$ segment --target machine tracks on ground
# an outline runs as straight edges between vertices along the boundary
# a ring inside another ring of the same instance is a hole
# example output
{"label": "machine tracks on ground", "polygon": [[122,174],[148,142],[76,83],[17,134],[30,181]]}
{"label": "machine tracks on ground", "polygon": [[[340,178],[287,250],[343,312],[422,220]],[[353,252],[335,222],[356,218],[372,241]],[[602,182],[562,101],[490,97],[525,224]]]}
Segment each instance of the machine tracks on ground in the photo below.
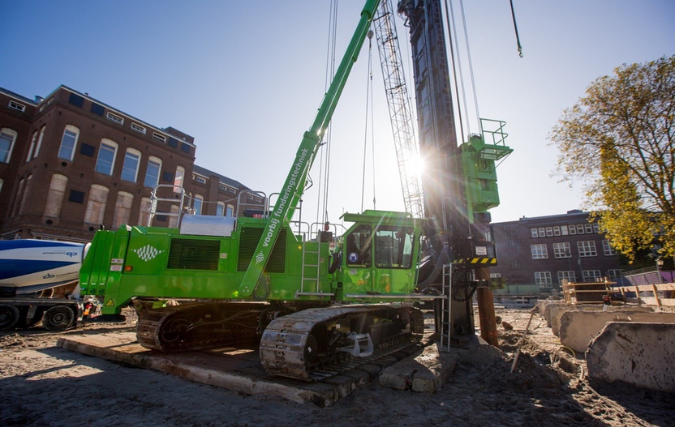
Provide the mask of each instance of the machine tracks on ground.
{"label": "machine tracks on ground", "polygon": [[270,374],[310,381],[321,381],[414,345],[421,339],[424,330],[423,316],[420,310],[407,306],[375,305],[352,305],[310,309],[301,311],[274,319],[264,331],[260,344],[260,358],[264,368]]}

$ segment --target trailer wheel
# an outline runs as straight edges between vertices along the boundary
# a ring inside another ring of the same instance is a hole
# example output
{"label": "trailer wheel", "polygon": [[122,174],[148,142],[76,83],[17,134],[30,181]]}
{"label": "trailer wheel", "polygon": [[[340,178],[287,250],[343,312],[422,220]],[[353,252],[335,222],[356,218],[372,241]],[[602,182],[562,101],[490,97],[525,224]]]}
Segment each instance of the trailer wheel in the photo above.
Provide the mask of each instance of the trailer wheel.
{"label": "trailer wheel", "polygon": [[9,330],[15,327],[19,320],[19,310],[15,306],[11,305],[0,305],[0,330]]}
{"label": "trailer wheel", "polygon": [[59,305],[54,307],[53,307],[46,311],[42,320],[44,327],[51,331],[61,331],[66,329],[72,325],[75,319],[75,314],[71,308],[65,305]]}

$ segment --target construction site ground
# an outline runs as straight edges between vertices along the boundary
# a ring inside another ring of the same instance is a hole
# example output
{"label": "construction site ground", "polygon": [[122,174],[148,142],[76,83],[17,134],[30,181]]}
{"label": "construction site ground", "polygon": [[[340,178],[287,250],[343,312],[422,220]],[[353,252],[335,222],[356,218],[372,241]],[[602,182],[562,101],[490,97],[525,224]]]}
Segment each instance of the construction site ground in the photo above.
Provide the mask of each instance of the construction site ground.
{"label": "construction site ground", "polygon": [[670,426],[675,425],[675,395],[618,385],[604,386],[589,384],[583,354],[574,355],[563,349],[542,316],[534,313],[515,371],[511,373],[514,356],[531,314],[528,309],[497,308],[500,350],[487,345],[471,350],[456,350],[457,366],[440,390],[434,394],[395,390],[380,385],[376,373],[344,397],[325,407],[309,403],[294,403],[273,394],[252,395],[195,382],[153,370],[73,352],[56,345],[60,338],[108,335],[128,336],[135,330],[135,319],[131,315],[124,324],[86,324],[80,328],[53,334],[39,327],[22,331],[0,332],[0,425],[69,426],[73,425],[234,426],[273,425],[277,426],[354,425],[392,426],[400,425],[493,426]]}

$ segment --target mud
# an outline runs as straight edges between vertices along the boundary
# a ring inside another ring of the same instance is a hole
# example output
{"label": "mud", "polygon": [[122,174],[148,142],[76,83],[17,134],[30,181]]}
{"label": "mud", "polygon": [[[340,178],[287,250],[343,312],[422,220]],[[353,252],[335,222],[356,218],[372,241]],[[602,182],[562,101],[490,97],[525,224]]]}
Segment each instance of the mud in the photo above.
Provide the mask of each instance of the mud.
{"label": "mud", "polygon": [[134,368],[75,353],[56,347],[56,340],[63,335],[131,331],[135,326],[133,318],[125,324],[98,324],[60,333],[52,333],[40,328],[0,333],[0,426],[138,425],[149,426],[281,426],[358,425],[381,426],[408,425],[483,426],[675,426],[675,396],[617,385],[595,389],[588,383],[583,357],[561,347],[541,316],[535,315],[523,343],[516,370],[511,374],[513,358],[530,316],[529,311],[497,309],[497,314],[514,329],[507,331],[498,326],[501,349],[485,346],[476,351],[460,351],[457,369],[439,392],[433,395],[392,390],[378,386],[376,381],[358,390],[331,407],[320,408],[311,404],[299,405],[273,398],[246,396],[222,389],[190,382],[154,371]]}

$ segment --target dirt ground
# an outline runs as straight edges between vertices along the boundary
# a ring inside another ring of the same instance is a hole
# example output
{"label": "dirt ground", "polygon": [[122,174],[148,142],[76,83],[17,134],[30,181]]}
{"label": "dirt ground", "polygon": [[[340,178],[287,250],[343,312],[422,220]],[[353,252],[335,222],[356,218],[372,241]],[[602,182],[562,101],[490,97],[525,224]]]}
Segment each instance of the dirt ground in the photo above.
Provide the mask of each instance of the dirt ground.
{"label": "dirt ground", "polygon": [[326,426],[401,426],[675,426],[675,396],[620,386],[591,386],[588,380],[583,355],[573,355],[563,349],[540,315],[534,315],[514,373],[510,372],[515,352],[531,315],[527,310],[498,308],[500,349],[488,346],[472,351],[459,351],[460,361],[454,373],[440,391],[433,395],[391,390],[379,386],[376,381],[356,391],[333,406],[322,409],[311,404],[298,405],[275,398],[253,397],[226,390],[191,382],[158,372],[118,364],[61,349],[55,345],[58,338],[70,334],[94,334],[104,332],[127,332],[134,329],[136,322],[132,318],[125,324],[93,324],[61,333],[52,333],[40,328],[22,331],[0,332],[0,426],[140,425],[145,426]]}

